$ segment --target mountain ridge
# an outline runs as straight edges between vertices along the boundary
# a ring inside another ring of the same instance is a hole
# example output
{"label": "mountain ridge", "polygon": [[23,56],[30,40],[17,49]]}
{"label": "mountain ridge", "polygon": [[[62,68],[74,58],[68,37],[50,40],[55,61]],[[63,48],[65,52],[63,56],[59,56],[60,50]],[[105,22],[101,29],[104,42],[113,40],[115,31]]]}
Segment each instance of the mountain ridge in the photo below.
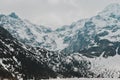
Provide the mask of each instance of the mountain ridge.
{"label": "mountain ridge", "polygon": [[[94,16],[90,18],[80,20],[71,24],[72,25],[66,25],[62,27],[55,30],[52,30],[43,26],[36,25],[26,20],[24,20],[19,17],[14,13],[13,12],[11,16],[1,15],[0,16],[0,46],[1,58],[0,62],[4,65],[2,67],[7,66],[2,63],[3,62],[9,62],[10,65],[15,69],[19,70],[18,73],[20,73],[18,76],[22,74],[22,77],[26,77],[47,78],[52,77],[54,78],[58,76],[61,77],[105,77],[103,78],[110,77],[119,77],[119,71],[120,73],[119,65],[116,67],[111,66],[113,67],[112,68],[107,66],[107,62],[110,65],[115,64],[119,64],[118,59],[119,61],[120,51],[120,18],[119,11],[120,5],[118,4],[111,4],[107,7],[101,12]],[[19,59],[19,61],[23,64],[17,65],[20,63],[16,64],[17,60],[15,59]],[[102,63],[104,60],[106,64]],[[39,72],[41,71],[45,72],[43,73]],[[115,63],[112,60],[116,61]],[[15,71],[17,70],[13,70],[13,72]],[[31,65],[34,64],[34,66]],[[19,71],[22,70],[22,72]],[[28,66],[33,66],[31,67]]]}
{"label": "mountain ridge", "polygon": [[[28,45],[25,45],[17,41],[17,39],[13,38],[10,33],[6,30],[4,28],[0,27],[0,61],[0,65],[2,69],[8,71],[5,73],[10,74],[7,76],[5,75],[7,74],[0,75],[1,77],[6,78],[3,76],[5,76],[9,78],[9,76],[11,76],[12,80],[15,79],[15,80],[24,79],[44,79],[55,78],[59,76],[64,77],[73,77],[71,76],[77,77],[81,77],[88,76],[89,78],[90,73],[93,73],[90,70],[89,72],[90,62],[81,57],[79,54],[67,55],[66,55],[63,53],[51,51],[49,51],[45,49],[37,47],[33,47]],[[76,65],[76,64],[80,64],[81,66]]]}

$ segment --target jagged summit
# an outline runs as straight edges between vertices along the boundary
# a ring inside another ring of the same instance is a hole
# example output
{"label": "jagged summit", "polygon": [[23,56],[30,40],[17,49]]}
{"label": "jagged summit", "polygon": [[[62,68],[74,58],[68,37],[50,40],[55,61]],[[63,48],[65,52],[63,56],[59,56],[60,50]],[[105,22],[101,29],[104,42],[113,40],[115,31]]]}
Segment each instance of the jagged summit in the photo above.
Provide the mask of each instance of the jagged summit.
{"label": "jagged summit", "polygon": [[119,15],[120,13],[120,4],[118,3],[113,3],[111,4],[104,8],[105,9],[101,12],[99,13],[101,14],[108,15],[112,13],[112,14]]}
{"label": "jagged summit", "polygon": [[19,18],[18,15],[17,16],[15,12],[11,12],[13,13],[9,14],[10,17],[18,19]]}

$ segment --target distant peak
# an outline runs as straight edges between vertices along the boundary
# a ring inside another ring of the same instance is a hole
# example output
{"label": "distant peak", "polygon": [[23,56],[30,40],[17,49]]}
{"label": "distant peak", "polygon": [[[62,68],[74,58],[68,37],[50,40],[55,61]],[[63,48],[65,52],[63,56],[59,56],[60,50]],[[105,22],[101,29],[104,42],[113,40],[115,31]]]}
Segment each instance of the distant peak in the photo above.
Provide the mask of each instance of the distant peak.
{"label": "distant peak", "polygon": [[118,3],[113,3],[109,5],[103,10],[115,10],[119,9],[120,11],[120,4]]}
{"label": "distant peak", "polygon": [[16,18],[19,18],[16,14],[15,12],[11,12],[13,13],[9,14],[10,17],[18,19]]}
{"label": "distant peak", "polygon": [[113,3],[111,4],[106,7],[105,8],[102,12],[98,13],[100,14],[103,14],[108,16],[112,13],[116,15],[120,15],[120,4],[118,3]]}

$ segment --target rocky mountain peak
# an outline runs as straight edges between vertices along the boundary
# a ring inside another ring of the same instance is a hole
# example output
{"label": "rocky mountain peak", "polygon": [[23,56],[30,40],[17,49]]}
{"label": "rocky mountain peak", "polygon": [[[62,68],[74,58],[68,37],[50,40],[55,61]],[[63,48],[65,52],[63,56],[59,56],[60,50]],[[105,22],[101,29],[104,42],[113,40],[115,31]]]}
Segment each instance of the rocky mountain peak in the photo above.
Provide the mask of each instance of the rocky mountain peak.
{"label": "rocky mountain peak", "polygon": [[19,18],[17,14],[15,12],[11,12],[13,13],[9,14],[10,17],[18,19],[16,18]]}
{"label": "rocky mountain peak", "polygon": [[100,14],[109,16],[110,14],[119,15],[120,13],[120,4],[118,3],[113,3],[104,8],[102,12],[98,13]]}

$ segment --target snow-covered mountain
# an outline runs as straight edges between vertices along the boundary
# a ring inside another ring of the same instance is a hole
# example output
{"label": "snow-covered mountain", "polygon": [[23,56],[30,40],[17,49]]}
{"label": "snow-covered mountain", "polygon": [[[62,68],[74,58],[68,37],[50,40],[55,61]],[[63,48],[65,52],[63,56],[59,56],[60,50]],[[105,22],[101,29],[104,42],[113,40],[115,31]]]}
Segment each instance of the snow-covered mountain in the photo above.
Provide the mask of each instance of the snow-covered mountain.
{"label": "snow-covered mountain", "polygon": [[[118,42],[119,44],[120,38],[120,33],[119,35],[120,29],[120,19],[119,21],[120,14],[119,16],[120,7],[119,9],[120,5],[118,4],[112,4],[108,6],[105,9],[97,15],[87,19],[81,20],[80,20],[72,25],[68,27],[70,31],[66,31],[69,30],[67,29],[64,31],[66,34],[70,32],[70,34],[68,34],[69,38],[71,39],[67,39],[71,41],[68,41],[69,43],[68,47],[65,50],[65,52],[71,53],[74,52],[78,52],[82,50],[91,48],[92,47],[100,47],[100,45],[104,44],[106,48],[107,45],[112,46],[113,44]],[[70,36],[69,36],[71,33],[72,37]],[[102,46],[101,46],[102,48],[104,47]],[[112,6],[112,11],[111,9]]]}
{"label": "snow-covered mountain", "polygon": [[[91,47],[98,46],[99,41],[104,40],[108,40],[108,42],[119,42],[120,38],[119,32],[120,30],[120,20],[119,22],[120,17],[119,12],[120,14],[120,5],[115,3],[109,5],[102,11],[97,15],[87,19],[83,19],[73,23],[70,25],[65,25],[62,27],[55,30],[54,31],[49,28],[46,27],[33,24],[27,20],[24,20],[18,17],[15,13],[11,13],[9,16],[0,14],[0,25],[9,31],[12,35],[12,36],[16,38],[23,43],[30,45],[31,45],[34,47],[39,47],[45,48],[51,50],[62,50],[67,53],[79,52],[80,51],[84,49],[87,49]],[[111,45],[113,44],[108,44]]]}
{"label": "snow-covered mountain", "polygon": [[[8,31],[1,27],[0,28],[0,71],[5,73],[0,73],[0,77],[6,78],[11,78],[17,80],[21,79],[19,78],[26,79],[43,79],[43,78],[47,79],[51,77],[52,78],[56,78],[57,76],[66,77],[73,77],[71,76],[78,77],[87,77],[91,74],[88,73],[93,73],[89,71],[90,66],[90,62],[81,57],[80,54],[78,54],[66,55],[66,54],[54,51],[49,51],[45,49],[37,47],[33,47],[28,45],[25,45],[21,43],[11,36],[11,35]],[[80,65],[75,65],[78,64]]]}
{"label": "snow-covered mountain", "polygon": [[[114,4],[116,3],[108,5],[103,11],[102,11],[97,14],[97,15],[90,18],[80,20],[71,24],[72,25],[65,25],[60,28],[53,30],[44,26],[41,26],[33,24],[27,20],[22,19],[14,13],[12,13],[9,15],[5,15],[1,14],[0,17],[0,51],[1,55],[0,60],[1,58],[0,63],[2,67],[3,68],[9,72],[15,74],[19,73],[20,74],[16,76],[31,77],[43,78],[54,77],[58,77],[56,76],[63,77],[120,77],[119,73],[120,71],[119,67],[120,43],[120,4]],[[111,65],[118,65],[115,67],[109,65]],[[42,70],[45,73],[41,73]],[[30,64],[25,64],[28,63]],[[33,67],[28,67],[31,66]]]}
{"label": "snow-covered mountain", "polygon": [[69,54],[69,53],[73,54],[72,53],[78,52],[84,56],[86,56],[89,61],[91,62],[92,66],[91,71],[93,71],[96,75],[96,77],[101,77],[108,78],[119,77],[120,75],[119,71],[120,71],[119,65],[120,51],[120,4],[118,4],[114,3],[109,5],[102,11],[97,14],[97,15],[90,18],[80,20],[76,22],[75,22],[69,26],[63,26],[63,27],[56,30],[57,31],[59,31],[59,34],[63,36],[64,38],[65,43],[68,43],[68,46],[62,51]]}
{"label": "snow-covered mountain", "polygon": [[33,24],[27,20],[23,20],[16,15],[15,13],[11,13],[10,15],[2,15],[1,13],[0,18],[0,25],[6,29],[16,38],[20,41],[26,44],[31,45],[35,47],[39,46],[44,47],[51,49],[56,47],[56,43],[55,43],[54,39],[52,39],[49,35],[48,37],[48,33],[52,32],[53,31],[49,28],[43,27],[45,26],[40,26]]}

